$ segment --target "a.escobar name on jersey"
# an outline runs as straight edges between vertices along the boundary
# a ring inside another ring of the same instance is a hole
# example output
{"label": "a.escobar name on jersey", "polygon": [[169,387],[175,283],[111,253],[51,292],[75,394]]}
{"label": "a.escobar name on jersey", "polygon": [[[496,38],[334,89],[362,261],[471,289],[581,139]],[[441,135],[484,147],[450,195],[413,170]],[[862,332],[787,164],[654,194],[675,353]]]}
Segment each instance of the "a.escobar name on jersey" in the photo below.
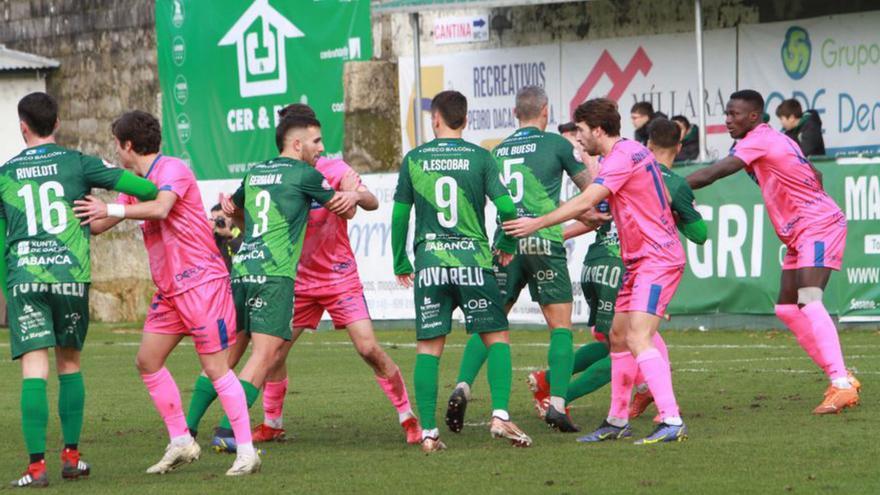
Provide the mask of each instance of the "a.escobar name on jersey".
{"label": "a.escobar name on jersey", "polygon": [[421,164],[423,171],[466,171],[470,169],[470,159],[450,158],[448,159],[437,159],[423,160]]}
{"label": "a.escobar name on jersey", "polygon": [[485,283],[484,272],[482,268],[478,267],[428,267],[419,271],[417,282],[420,287],[426,287],[446,285],[467,286],[483,286]]}

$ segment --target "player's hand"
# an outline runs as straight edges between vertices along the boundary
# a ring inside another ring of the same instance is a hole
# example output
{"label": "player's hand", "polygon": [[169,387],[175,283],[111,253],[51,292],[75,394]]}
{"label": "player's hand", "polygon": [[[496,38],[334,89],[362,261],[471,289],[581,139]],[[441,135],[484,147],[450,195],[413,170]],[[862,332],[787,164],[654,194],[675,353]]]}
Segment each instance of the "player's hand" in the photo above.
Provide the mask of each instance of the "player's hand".
{"label": "player's hand", "polygon": [[361,183],[360,175],[352,169],[347,170],[341,180],[339,186],[339,191],[353,192],[357,190]]}
{"label": "player's hand", "polygon": [[409,288],[413,286],[414,278],[414,273],[398,275],[396,275],[399,284],[405,288]]}
{"label": "player's hand", "polygon": [[514,256],[513,254],[505,252],[501,250],[495,250],[495,254],[497,258],[498,263],[501,267],[505,267],[509,265],[512,260]]}
{"label": "player's hand", "polygon": [[337,215],[341,215],[357,206],[358,194],[355,192],[347,191],[349,192],[339,191],[334,195],[332,199],[325,204],[325,207],[333,213]]}
{"label": "player's hand", "polygon": [[82,219],[81,224],[87,225],[96,220],[99,220],[107,217],[107,206],[105,202],[98,198],[92,195],[87,195],[84,200],[74,200],[74,206],[73,210],[77,218]]}
{"label": "player's hand", "polygon": [[579,221],[590,227],[596,228],[607,222],[612,220],[612,215],[608,213],[602,213],[595,208],[591,208],[576,218]]}
{"label": "player's hand", "polygon": [[528,236],[540,229],[541,220],[539,218],[521,217],[514,220],[507,221],[503,223],[502,227],[505,232],[512,237],[521,238]]}
{"label": "player's hand", "polygon": [[236,207],[232,200],[231,195],[220,192],[219,195],[218,201],[224,214],[229,217],[233,217],[235,213]]}

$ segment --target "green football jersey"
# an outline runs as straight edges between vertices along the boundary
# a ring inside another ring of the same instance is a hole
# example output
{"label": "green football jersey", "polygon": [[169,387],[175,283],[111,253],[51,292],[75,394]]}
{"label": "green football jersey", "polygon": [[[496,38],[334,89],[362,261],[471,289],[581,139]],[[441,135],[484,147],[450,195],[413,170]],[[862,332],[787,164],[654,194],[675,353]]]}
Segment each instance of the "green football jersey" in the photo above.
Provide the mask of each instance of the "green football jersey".
{"label": "green football jersey", "polygon": [[500,180],[494,159],[487,150],[461,139],[436,139],[408,152],[401,167],[394,201],[414,205],[416,222],[414,241],[415,271],[428,267],[451,267],[474,266],[488,269],[492,268],[492,255],[485,228],[485,208],[487,195],[492,200],[509,194]]}
{"label": "green football jersey", "polygon": [[260,276],[274,276],[295,279],[310,210],[329,201],[335,193],[322,174],[304,162],[284,157],[278,157],[257,165],[249,171],[232,198],[236,206],[243,209],[245,222],[244,237],[240,249],[233,259],[233,277]]}
{"label": "green football jersey", "polygon": [[[493,151],[502,179],[506,185],[517,208],[518,217],[539,217],[556,209],[559,205],[563,171],[572,177],[585,170],[585,166],[575,158],[575,152],[570,142],[560,135],[541,131],[534,127],[527,127],[518,130],[501,142]],[[561,243],[563,239],[563,227],[558,225],[537,231],[533,236]]]}
{"label": "green football jersey", "polygon": [[100,159],[50,143],[26,149],[5,164],[0,171],[0,216],[7,220],[7,237],[5,259],[8,269],[7,286],[36,282],[49,283],[90,282],[90,227],[82,225],[72,210],[74,200],[82,199],[94,188],[112,189],[123,175],[123,170],[108,165]]}

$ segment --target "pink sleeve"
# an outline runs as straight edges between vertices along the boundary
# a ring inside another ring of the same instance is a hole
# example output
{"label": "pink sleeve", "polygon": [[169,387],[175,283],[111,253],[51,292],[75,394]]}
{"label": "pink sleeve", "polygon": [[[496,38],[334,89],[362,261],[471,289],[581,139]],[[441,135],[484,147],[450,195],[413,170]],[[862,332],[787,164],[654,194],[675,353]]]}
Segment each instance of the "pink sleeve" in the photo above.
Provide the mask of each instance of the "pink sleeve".
{"label": "pink sleeve", "polygon": [[130,196],[124,193],[120,193],[117,197],[116,199],[116,203],[119,204],[127,205],[134,204],[133,198]]}
{"label": "pink sleeve", "polygon": [[594,183],[605,186],[614,194],[624,185],[631,175],[634,167],[631,162],[625,154],[616,153],[610,155],[602,161],[600,171],[598,176],[594,181]]}
{"label": "pink sleeve", "polygon": [[766,155],[766,146],[759,142],[758,138],[747,136],[739,141],[731,152],[731,155],[743,161],[746,165],[750,165],[755,161]]}
{"label": "pink sleeve", "polygon": [[183,197],[189,188],[194,182],[192,174],[188,167],[183,162],[177,161],[170,161],[161,168],[157,170],[155,176],[150,178],[156,185],[159,191],[169,191],[173,192],[179,197]]}
{"label": "pink sleeve", "polygon": [[[353,170],[348,164],[341,160],[339,160],[338,165],[333,168],[332,175],[328,179],[335,190],[339,190],[342,180],[346,174]],[[361,175],[357,174],[357,188],[362,185]]]}

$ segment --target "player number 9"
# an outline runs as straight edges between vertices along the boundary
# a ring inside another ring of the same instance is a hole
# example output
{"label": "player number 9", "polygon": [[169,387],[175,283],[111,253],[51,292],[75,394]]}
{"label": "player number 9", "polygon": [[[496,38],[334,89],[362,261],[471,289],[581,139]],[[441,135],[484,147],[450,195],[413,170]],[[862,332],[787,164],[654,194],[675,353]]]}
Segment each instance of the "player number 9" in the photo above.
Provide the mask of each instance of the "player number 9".
{"label": "player number 9", "polygon": [[443,228],[452,228],[456,226],[458,221],[457,194],[457,184],[454,178],[450,177],[442,177],[435,182],[435,197],[437,206],[443,210],[448,209],[448,219],[445,211],[439,211],[437,214],[438,221]]}

